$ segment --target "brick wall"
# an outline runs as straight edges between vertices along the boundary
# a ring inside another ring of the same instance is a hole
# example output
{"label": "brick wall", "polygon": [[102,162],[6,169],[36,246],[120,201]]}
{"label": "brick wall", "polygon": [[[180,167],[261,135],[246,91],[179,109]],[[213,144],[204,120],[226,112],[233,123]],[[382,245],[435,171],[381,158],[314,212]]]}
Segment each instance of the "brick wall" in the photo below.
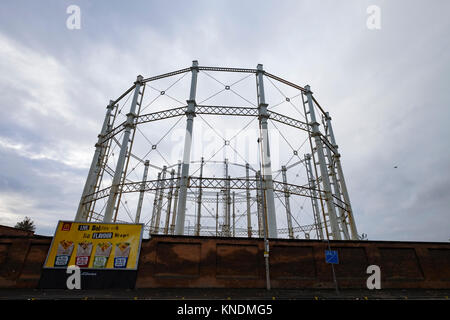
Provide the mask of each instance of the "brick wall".
{"label": "brick wall", "polygon": [[9,236],[5,237],[3,235],[0,239],[0,288],[36,288],[39,281],[41,272],[51,241],[51,237],[33,237]]}
{"label": "brick wall", "polygon": [[[265,269],[262,240],[248,239],[180,237],[154,236],[151,241],[143,242],[142,250],[136,286],[140,288],[171,287],[204,287],[265,288]],[[381,272],[382,288],[426,288],[431,289],[450,288],[450,244],[444,243],[369,241],[331,241],[331,249],[339,251],[339,264],[334,267],[340,288],[365,288],[368,275],[366,273],[367,266],[374,264],[380,266]],[[326,242],[299,240],[270,240],[270,274],[272,288],[334,288],[331,265],[325,262],[324,252],[328,247]]]}
{"label": "brick wall", "polygon": [[[263,241],[258,239],[170,236],[155,236],[150,240],[143,240],[136,284],[136,288],[180,287],[203,288],[265,288],[265,267],[263,253]],[[372,241],[331,241],[331,248],[339,252],[339,265],[335,265],[337,280],[341,288],[365,288],[367,276],[366,269],[368,265],[375,264],[381,267],[382,288],[407,289],[411,288],[434,289],[450,289],[450,243]],[[270,240],[270,268],[271,284],[273,288],[334,288],[331,265],[325,263],[324,252],[327,248],[327,242],[310,240]],[[28,236],[0,236],[0,288],[36,288],[52,237]]]}

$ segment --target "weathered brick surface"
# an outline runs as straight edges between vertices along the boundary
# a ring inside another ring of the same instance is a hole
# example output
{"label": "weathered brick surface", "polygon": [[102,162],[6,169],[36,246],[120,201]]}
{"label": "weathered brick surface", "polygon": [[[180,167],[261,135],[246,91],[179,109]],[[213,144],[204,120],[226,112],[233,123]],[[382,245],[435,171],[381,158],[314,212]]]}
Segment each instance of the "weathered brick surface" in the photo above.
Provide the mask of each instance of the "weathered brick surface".
{"label": "weathered brick surface", "polygon": [[[263,243],[262,239],[167,236],[154,236],[151,240],[143,242],[136,286],[138,288],[178,287],[195,288],[265,288],[265,267],[263,253]],[[375,264],[381,267],[382,288],[401,289],[450,289],[450,243],[444,243],[374,241],[330,241],[330,248],[339,252],[339,264],[334,267],[339,288],[366,288],[367,277],[366,270],[369,265]],[[325,262],[324,251],[328,249],[328,242],[309,240],[270,240],[270,274],[272,288],[334,288],[331,265]]]}
{"label": "weathered brick surface", "polygon": [[42,268],[51,242],[51,238],[38,238],[31,236],[21,237],[4,236],[0,238],[0,288],[36,288],[39,281]]}
{"label": "weathered brick surface", "polygon": [[[136,284],[136,288],[266,288],[263,240],[259,239],[169,236],[155,236],[150,240],[143,240]],[[371,241],[330,241],[330,247],[339,253],[339,265],[334,266],[339,288],[365,288],[367,276],[366,271],[367,266],[373,264],[379,265],[381,269],[382,289],[450,289],[450,243]],[[331,265],[325,263],[324,250],[328,249],[328,242],[311,240],[270,240],[270,274],[272,288],[334,288]],[[27,236],[0,236],[0,288],[36,288],[52,237]]]}

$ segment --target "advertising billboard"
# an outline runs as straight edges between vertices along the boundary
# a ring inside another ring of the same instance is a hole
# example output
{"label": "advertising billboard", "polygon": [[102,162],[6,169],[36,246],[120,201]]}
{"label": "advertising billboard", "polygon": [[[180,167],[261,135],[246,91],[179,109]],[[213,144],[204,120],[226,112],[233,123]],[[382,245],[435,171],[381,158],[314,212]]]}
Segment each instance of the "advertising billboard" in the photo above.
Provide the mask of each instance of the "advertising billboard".
{"label": "advertising billboard", "polygon": [[143,230],[143,224],[109,223],[77,222],[67,221],[59,221],[43,268],[67,268],[68,266],[75,265],[83,269],[94,269],[137,270]]}

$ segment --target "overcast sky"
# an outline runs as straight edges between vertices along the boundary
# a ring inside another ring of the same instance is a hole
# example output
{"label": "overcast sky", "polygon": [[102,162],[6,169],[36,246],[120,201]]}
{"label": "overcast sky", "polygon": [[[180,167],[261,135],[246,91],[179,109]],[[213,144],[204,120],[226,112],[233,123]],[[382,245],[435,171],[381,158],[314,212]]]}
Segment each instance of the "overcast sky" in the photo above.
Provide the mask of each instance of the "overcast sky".
{"label": "overcast sky", "polygon": [[[309,84],[321,105],[330,112],[359,233],[367,233],[370,240],[448,241],[450,237],[450,57],[450,2],[444,1],[134,1],[14,1],[0,2],[0,224],[12,226],[27,215],[35,221],[38,234],[51,235],[58,220],[74,218],[108,101],[117,97],[132,84],[138,74],[147,77],[191,66],[192,60],[198,60],[200,65],[254,68],[260,62],[270,72],[303,86]],[[67,29],[67,7],[77,5],[81,11],[80,29]],[[367,21],[371,17],[366,8],[375,4],[380,10],[380,29],[368,28]]]}

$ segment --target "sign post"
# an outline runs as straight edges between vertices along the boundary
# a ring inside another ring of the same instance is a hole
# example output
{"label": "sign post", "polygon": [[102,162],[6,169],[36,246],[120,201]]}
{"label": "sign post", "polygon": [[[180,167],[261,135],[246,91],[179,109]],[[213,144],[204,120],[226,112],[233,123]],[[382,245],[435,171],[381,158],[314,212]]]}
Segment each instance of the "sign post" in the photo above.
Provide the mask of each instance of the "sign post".
{"label": "sign post", "polygon": [[335,264],[339,264],[338,251],[336,250],[331,250],[329,247],[329,250],[325,250],[325,257],[326,263],[331,264],[332,272],[333,276],[333,280],[335,284],[336,292],[337,293],[339,294],[337,279],[335,274],[334,265]]}
{"label": "sign post", "polygon": [[333,264],[339,264],[338,253],[336,250],[325,250],[326,263]]}

